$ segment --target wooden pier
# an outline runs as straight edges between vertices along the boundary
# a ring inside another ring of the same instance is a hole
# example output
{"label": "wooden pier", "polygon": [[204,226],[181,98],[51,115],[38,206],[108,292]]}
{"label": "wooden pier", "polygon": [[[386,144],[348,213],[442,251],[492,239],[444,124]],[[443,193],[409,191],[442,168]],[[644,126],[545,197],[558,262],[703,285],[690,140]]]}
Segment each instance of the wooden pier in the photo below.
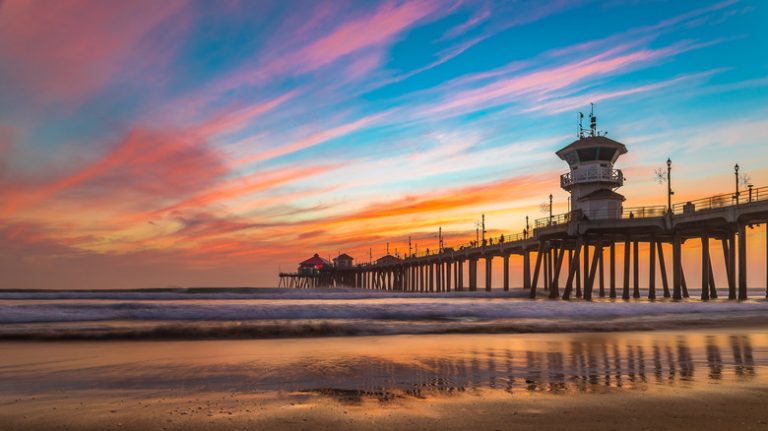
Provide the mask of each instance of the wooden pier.
{"label": "wooden pier", "polygon": [[[386,263],[358,265],[347,269],[330,271],[325,276],[301,277],[295,274],[281,274],[281,285],[288,287],[348,287],[391,291],[426,292],[477,291],[478,287],[477,265],[482,260],[485,266],[484,290],[491,291],[491,275],[494,258],[500,258],[503,266],[503,290],[510,289],[510,255],[522,256],[522,285],[534,299],[544,291],[549,298],[579,298],[590,299],[594,296],[629,299],[640,297],[639,276],[641,265],[646,265],[650,274],[647,292],[648,298],[665,297],[680,299],[701,293],[701,299],[717,298],[719,294],[713,276],[712,253],[723,252],[728,299],[747,299],[747,255],[746,230],[768,222],[768,187],[753,189],[751,200],[735,203],[732,193],[674,205],[670,212],[664,207],[625,208],[618,219],[585,219],[575,212],[536,220],[532,234],[528,237],[523,233],[511,236],[492,238],[484,245],[450,248],[431,254],[412,255]],[[701,286],[688,286],[681,257],[683,244],[689,241],[700,241],[702,263]],[[671,248],[672,268],[668,269],[664,259],[665,243]],[[649,252],[642,263],[638,252],[640,243],[648,244]],[[623,264],[623,276],[621,280],[616,279],[616,264]],[[623,262],[616,263],[617,248],[623,252]],[[721,243],[717,251],[709,247],[712,240]],[[660,274],[661,286],[656,286],[656,274]]]}

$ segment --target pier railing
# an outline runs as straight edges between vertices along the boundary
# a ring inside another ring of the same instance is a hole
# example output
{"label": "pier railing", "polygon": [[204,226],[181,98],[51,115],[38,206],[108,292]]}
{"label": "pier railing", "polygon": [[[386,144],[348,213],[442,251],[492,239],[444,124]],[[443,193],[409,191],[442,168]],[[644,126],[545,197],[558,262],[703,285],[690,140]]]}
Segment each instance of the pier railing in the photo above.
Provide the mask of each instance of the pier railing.
{"label": "pier railing", "polygon": [[705,198],[684,202],[674,204],[672,210],[674,214],[686,214],[701,210],[716,209],[731,206],[747,204],[759,201],[768,200],[768,186],[759,188],[748,188],[740,191],[738,196],[734,193],[716,195]]}
{"label": "pier railing", "polygon": [[617,210],[611,210],[591,211],[585,215],[579,211],[575,211],[568,213],[564,213],[542,218],[535,220],[535,227],[539,228],[567,223],[573,220],[601,220],[663,217],[666,212],[666,206],[645,206],[641,207],[631,207],[623,208],[620,215]]}
{"label": "pier railing", "polygon": [[531,237],[533,232],[522,232],[507,234],[503,234],[496,236],[487,237],[483,243],[483,240],[466,242],[453,245],[449,243],[441,250],[437,249],[433,250],[427,250],[409,255],[403,256],[404,259],[413,258],[432,256],[452,251],[457,251],[485,246],[492,246],[512,242],[520,241]]}
{"label": "pier railing", "polygon": [[600,166],[588,166],[562,174],[560,178],[561,187],[567,189],[575,184],[585,182],[593,182],[597,181],[614,183],[618,187],[623,185],[624,176],[621,170],[614,169]]}

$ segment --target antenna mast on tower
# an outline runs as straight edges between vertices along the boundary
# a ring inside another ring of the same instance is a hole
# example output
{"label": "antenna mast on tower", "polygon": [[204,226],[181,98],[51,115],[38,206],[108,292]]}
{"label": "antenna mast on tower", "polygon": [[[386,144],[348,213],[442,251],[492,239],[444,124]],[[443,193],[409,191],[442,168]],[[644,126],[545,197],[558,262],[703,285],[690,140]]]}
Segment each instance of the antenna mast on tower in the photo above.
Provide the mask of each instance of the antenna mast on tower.
{"label": "antenna mast on tower", "polygon": [[594,137],[607,135],[607,132],[597,130],[597,118],[594,114],[594,103],[590,103],[590,115],[589,113],[590,126],[588,132],[583,126],[583,122],[584,114],[581,112],[578,113],[578,138],[581,139],[587,136]]}

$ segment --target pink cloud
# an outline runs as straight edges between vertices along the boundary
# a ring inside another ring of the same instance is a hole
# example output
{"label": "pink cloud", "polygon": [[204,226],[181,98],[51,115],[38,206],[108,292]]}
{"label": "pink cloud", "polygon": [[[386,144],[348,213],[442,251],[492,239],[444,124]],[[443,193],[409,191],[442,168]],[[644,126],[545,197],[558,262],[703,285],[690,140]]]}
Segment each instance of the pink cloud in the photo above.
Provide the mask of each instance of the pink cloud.
{"label": "pink cloud", "polygon": [[[195,94],[184,99],[183,104],[197,110],[218,99],[231,90],[246,86],[260,85],[289,76],[312,72],[342,59],[348,60],[352,71],[359,73],[352,77],[357,78],[381,64],[386,46],[394,41],[398,35],[440,10],[440,3],[433,0],[420,0],[409,2],[400,2],[389,1],[381,5],[372,13],[350,17],[328,30],[320,24],[321,18],[335,18],[342,13],[332,4],[318,9],[308,24],[284,30],[291,33],[275,37],[289,41],[272,47],[256,59],[212,83]],[[336,13],[323,12],[324,8],[329,8]]]}
{"label": "pink cloud", "polygon": [[544,111],[550,114],[554,114],[566,111],[573,111],[592,102],[596,103],[601,101],[644,93],[651,92],[679,84],[679,83],[710,76],[720,70],[706,72],[686,75],[671,79],[650,84],[633,87],[621,90],[598,92],[594,92],[578,96],[562,98],[556,97],[550,100],[546,97],[536,101],[526,112],[540,111]]}
{"label": "pink cloud", "polygon": [[207,146],[206,142],[193,135],[174,132],[160,132],[136,128],[104,156],[63,177],[41,184],[3,184],[7,191],[7,198],[2,209],[2,214],[11,215],[17,211],[43,202],[57,194],[67,193],[82,201],[85,206],[102,204],[107,201],[117,204],[129,202],[135,205],[145,204],[149,201],[155,203],[169,197],[176,197],[197,189],[224,174],[226,169],[219,156]]}
{"label": "pink cloud", "polygon": [[447,31],[444,37],[447,38],[453,38],[463,34],[487,20],[492,16],[491,7],[489,3],[485,3],[479,11],[471,16],[468,20],[463,22]]}
{"label": "pink cloud", "polygon": [[545,93],[565,88],[582,80],[605,75],[629,68],[637,64],[666,57],[682,51],[682,47],[672,47],[655,50],[641,50],[624,54],[614,54],[622,51],[623,47],[618,47],[586,59],[560,66],[525,73],[505,79],[501,79],[480,87],[462,91],[449,98],[446,102],[428,110],[427,114],[443,113],[448,112],[461,113],[479,106],[486,108],[515,101],[519,96]]}
{"label": "pink cloud", "polygon": [[298,91],[292,91],[269,100],[251,105],[244,108],[232,110],[221,114],[203,124],[197,128],[197,132],[204,136],[217,135],[215,134],[234,132],[247,126],[247,123],[259,116],[273,110],[295,96]]}
{"label": "pink cloud", "polygon": [[102,86],[112,78],[146,33],[171,17],[180,13],[185,4],[175,0],[158,2],[146,0],[128,2],[110,1],[72,0],[59,2],[39,1],[5,1],[0,8],[0,62],[5,66],[0,78],[29,90],[24,95],[35,94],[34,98],[50,101],[65,101],[78,100]]}
{"label": "pink cloud", "polygon": [[301,68],[310,70],[324,66],[340,58],[364,49],[390,42],[395,36],[438,9],[439,3],[432,1],[417,1],[398,4],[390,1],[380,6],[373,14],[351,20],[337,27],[329,34],[317,40],[301,50],[296,57],[301,60]]}

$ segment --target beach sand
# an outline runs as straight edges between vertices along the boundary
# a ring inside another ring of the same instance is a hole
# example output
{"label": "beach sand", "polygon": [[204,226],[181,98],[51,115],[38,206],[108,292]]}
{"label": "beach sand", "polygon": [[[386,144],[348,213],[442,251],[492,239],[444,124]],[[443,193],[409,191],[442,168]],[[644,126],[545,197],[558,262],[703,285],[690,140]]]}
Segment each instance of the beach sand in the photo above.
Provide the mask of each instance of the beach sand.
{"label": "beach sand", "polygon": [[371,430],[375,429],[436,430],[561,430],[768,429],[768,327],[736,329],[562,334],[484,334],[314,338],[308,339],[150,342],[0,342],[0,430]]}
{"label": "beach sand", "polygon": [[471,429],[494,430],[619,430],[668,429],[722,430],[727,429],[760,430],[768,429],[767,388],[750,387],[688,392],[653,393],[639,392],[588,394],[539,394],[532,396],[465,395],[420,399],[395,399],[382,402],[376,399],[336,399],[320,395],[312,396],[226,394],[209,394],[205,397],[187,398],[158,397],[140,393],[97,397],[72,394],[64,397],[51,394],[31,399],[1,400],[0,429],[7,430],[241,430],[372,430],[376,429],[417,430],[464,430]]}

